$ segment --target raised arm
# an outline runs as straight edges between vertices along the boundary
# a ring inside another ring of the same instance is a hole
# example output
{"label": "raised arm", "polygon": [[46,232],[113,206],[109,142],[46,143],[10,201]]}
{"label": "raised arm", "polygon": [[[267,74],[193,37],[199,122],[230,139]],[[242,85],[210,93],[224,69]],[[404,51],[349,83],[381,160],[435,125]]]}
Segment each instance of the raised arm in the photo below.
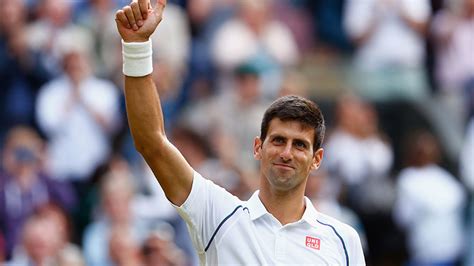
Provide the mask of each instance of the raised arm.
{"label": "raised arm", "polygon": [[[116,16],[117,28],[124,42],[124,49],[134,47],[132,50],[127,50],[123,60],[133,60],[124,62],[125,84],[125,92],[126,106],[129,124],[136,148],[142,155],[151,168],[169,200],[177,205],[182,205],[190,193],[193,179],[193,170],[178,150],[168,141],[164,129],[163,115],[159,96],[150,74],[151,69],[144,67],[148,63],[138,62],[151,60],[151,48],[146,49],[144,43],[148,41],[150,37],[160,22],[167,0],[156,0],[155,7],[150,4],[150,0],[137,0],[117,11]],[[133,61],[138,65],[127,64]]]}

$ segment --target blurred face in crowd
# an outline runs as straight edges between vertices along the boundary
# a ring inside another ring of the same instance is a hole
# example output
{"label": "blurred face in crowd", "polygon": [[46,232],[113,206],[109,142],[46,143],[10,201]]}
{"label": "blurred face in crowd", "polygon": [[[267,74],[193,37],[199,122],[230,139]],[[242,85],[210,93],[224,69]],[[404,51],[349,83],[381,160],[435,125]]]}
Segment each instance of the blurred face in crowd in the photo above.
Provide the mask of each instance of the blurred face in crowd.
{"label": "blurred face in crowd", "polygon": [[261,168],[261,174],[263,177],[261,181],[262,188],[265,187],[278,191],[285,192],[300,188],[304,188],[309,172],[313,169],[318,168],[323,156],[323,150],[319,149],[313,152],[313,142],[315,130],[297,121],[283,121],[278,118],[274,118],[270,122],[267,134],[264,141],[257,137],[254,144],[254,149],[255,159],[260,160]]}
{"label": "blurred face in crowd", "polygon": [[240,100],[241,103],[245,105],[246,104],[250,104],[254,102],[259,98],[260,94],[260,87],[259,89],[260,81],[258,75],[254,74],[240,74],[242,75],[237,75],[237,80],[236,78],[237,86],[237,90]]}
{"label": "blurred face in crowd", "polygon": [[64,26],[70,22],[71,18],[71,5],[69,0],[43,0],[40,11],[42,18],[46,19],[53,23],[56,27],[60,27]]}
{"label": "blurred face in crowd", "polygon": [[139,255],[139,247],[133,237],[128,227],[116,226],[112,228],[110,237],[109,242],[109,254],[111,258],[115,265],[120,266],[135,266],[142,265]]}
{"label": "blurred face in crowd", "polygon": [[83,52],[77,51],[70,51],[65,53],[63,57],[64,70],[74,84],[79,84],[84,78],[88,76],[89,72],[89,64],[87,57]]}
{"label": "blurred face in crowd", "polygon": [[211,14],[213,5],[212,0],[192,0],[188,1],[187,9],[188,15],[190,19],[193,24],[199,25],[206,22],[210,15]]}
{"label": "blurred face in crowd", "polygon": [[269,18],[270,14],[270,5],[268,0],[252,1],[254,0],[240,0],[240,6],[239,12],[240,16],[245,23],[256,33],[260,33],[266,24]]}
{"label": "blurred face in crowd", "polygon": [[31,129],[22,127],[18,127],[11,130],[7,136],[4,152],[3,165],[6,171],[16,177],[18,177],[38,170],[40,166],[40,162],[41,150],[43,145],[42,141],[36,133]]}
{"label": "blurred face in crowd", "polygon": [[[122,224],[129,222],[130,214],[130,205],[133,193],[128,183],[120,179],[125,178],[117,175],[115,180],[107,180],[102,192],[103,207],[104,207],[106,213],[113,223]],[[109,176],[106,178],[114,178]]]}
{"label": "blurred face in crowd", "polygon": [[364,138],[369,136],[373,134],[377,129],[377,124],[378,124],[376,112],[372,106],[355,97],[351,96],[343,96],[338,103],[337,112],[338,126],[340,127],[349,133],[357,137]]}
{"label": "blurred face in crowd", "polygon": [[25,250],[28,255],[35,263],[39,265],[43,263],[45,259],[54,256],[57,251],[57,242],[58,244],[57,235],[58,235],[53,223],[48,220],[43,218],[34,217],[25,224],[23,236],[23,243]]}
{"label": "blurred face in crowd", "polygon": [[27,14],[25,10],[23,1],[17,0],[0,0],[0,4],[2,8],[0,8],[0,32],[8,32],[13,30],[17,31],[19,26],[20,27],[25,24]]}

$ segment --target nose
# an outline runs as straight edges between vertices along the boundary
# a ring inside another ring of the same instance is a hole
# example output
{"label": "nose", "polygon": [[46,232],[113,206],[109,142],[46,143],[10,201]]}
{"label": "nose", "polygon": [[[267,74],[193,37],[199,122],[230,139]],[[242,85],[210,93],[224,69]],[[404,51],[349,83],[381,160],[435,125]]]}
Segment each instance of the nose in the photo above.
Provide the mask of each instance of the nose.
{"label": "nose", "polygon": [[291,143],[287,143],[289,144],[285,145],[283,149],[280,154],[280,158],[284,161],[287,162],[291,160],[292,158],[292,152],[291,147],[292,149]]}

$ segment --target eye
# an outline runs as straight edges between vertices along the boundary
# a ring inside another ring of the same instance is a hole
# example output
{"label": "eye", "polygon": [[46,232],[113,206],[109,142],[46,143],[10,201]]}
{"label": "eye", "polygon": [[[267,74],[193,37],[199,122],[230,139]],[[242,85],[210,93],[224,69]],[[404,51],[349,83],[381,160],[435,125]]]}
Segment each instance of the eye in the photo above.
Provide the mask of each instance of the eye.
{"label": "eye", "polygon": [[285,140],[283,137],[276,136],[275,139],[274,137],[272,142],[275,144],[283,144]]}
{"label": "eye", "polygon": [[295,141],[294,145],[299,149],[306,149],[307,147],[307,146],[304,142],[300,141]]}

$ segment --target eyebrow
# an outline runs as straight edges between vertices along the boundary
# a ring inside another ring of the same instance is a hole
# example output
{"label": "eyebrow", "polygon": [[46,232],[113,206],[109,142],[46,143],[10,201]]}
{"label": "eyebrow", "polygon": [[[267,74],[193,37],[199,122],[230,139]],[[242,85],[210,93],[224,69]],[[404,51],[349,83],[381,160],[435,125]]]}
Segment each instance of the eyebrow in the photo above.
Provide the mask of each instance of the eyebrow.
{"label": "eyebrow", "polygon": [[[286,140],[289,138],[284,136],[283,135],[278,133],[274,133],[274,134],[269,135],[269,139],[273,139],[277,137],[278,137],[282,138]],[[306,140],[299,138],[295,138],[294,137],[293,142],[297,142],[297,141],[301,142],[307,146],[311,146],[311,143]]]}

